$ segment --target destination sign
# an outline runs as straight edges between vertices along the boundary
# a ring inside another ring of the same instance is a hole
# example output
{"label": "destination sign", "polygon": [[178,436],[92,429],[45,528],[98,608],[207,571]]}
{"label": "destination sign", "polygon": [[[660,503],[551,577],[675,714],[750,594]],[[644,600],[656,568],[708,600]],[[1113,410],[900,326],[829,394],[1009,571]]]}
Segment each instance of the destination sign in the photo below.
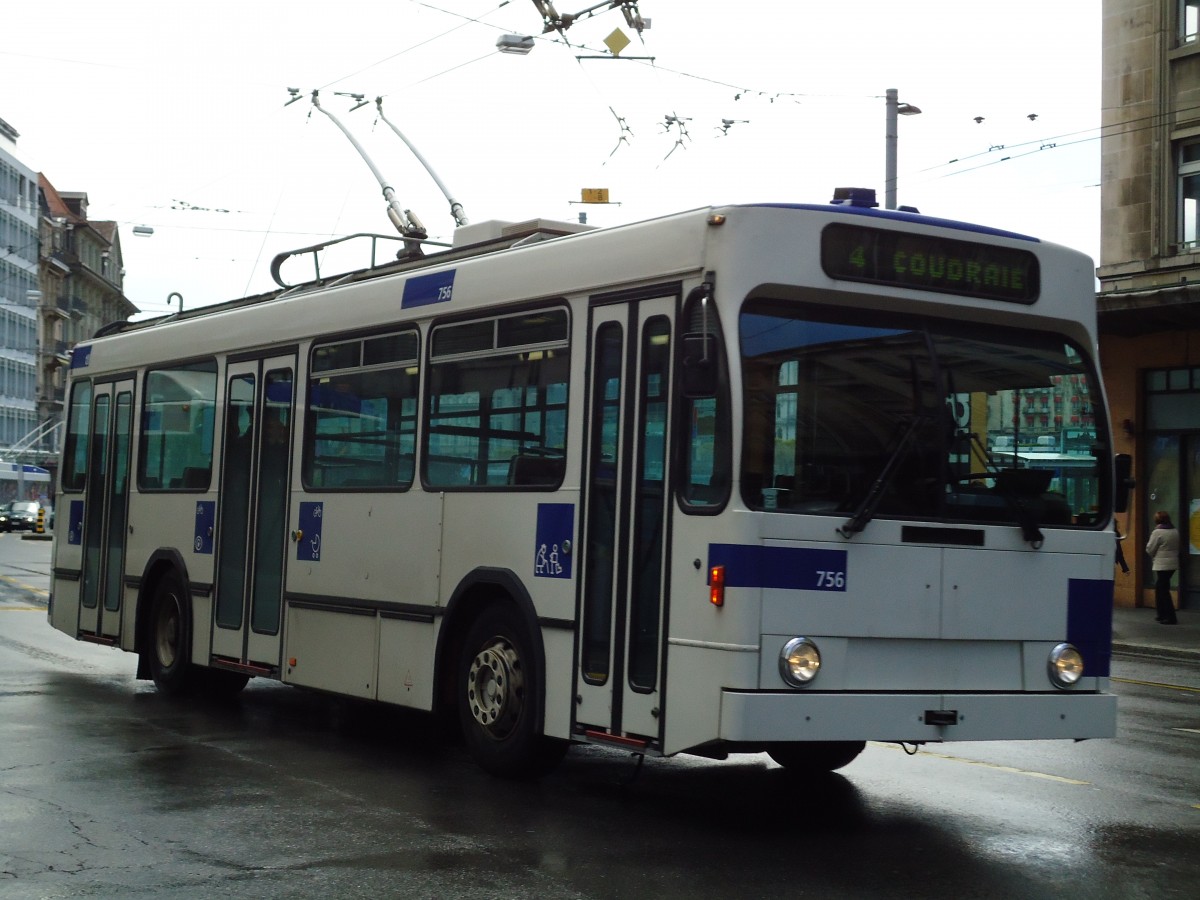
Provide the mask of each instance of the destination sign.
{"label": "destination sign", "polygon": [[1035,303],[1040,291],[1038,258],[1027,250],[911,233],[840,224],[828,225],[822,232],[822,268],[832,278],[1026,304]]}

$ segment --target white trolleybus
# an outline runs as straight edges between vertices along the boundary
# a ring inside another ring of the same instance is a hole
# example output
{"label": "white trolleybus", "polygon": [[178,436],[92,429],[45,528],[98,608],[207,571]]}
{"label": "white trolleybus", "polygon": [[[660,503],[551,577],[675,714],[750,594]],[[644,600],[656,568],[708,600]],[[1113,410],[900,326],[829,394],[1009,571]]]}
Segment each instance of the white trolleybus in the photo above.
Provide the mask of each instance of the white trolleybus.
{"label": "white trolleybus", "polygon": [[[463,225],[452,248],[423,255],[411,247],[386,263],[213,307],[107,328],[73,350],[60,491],[49,622],[68,635],[138,654],[137,674],[167,693],[238,691],[250,677],[455,716],[476,761],[495,774],[522,776],[546,771],[572,742],[606,743],[643,755],[765,753],[787,768],[822,771],[849,763],[869,740],[913,742],[1112,737],[1117,704],[1109,689],[1115,510],[1123,504],[1128,471],[1114,458],[1097,365],[1092,262],[1082,254],[1017,234],[873,206],[873,192],[840,189],[832,204],[711,207],[605,230],[541,221]],[[1045,400],[1067,410],[1083,440],[1069,494],[1053,489],[1052,473],[991,454],[992,435],[1034,440]],[[274,273],[315,260],[324,245],[277,257]]]}

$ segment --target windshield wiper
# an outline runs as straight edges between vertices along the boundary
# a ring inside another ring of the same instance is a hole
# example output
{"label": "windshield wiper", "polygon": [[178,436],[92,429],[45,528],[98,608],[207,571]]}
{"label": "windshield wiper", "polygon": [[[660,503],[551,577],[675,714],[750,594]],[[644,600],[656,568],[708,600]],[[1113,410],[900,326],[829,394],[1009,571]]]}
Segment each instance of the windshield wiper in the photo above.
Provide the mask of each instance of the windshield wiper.
{"label": "windshield wiper", "polygon": [[912,416],[896,443],[894,448],[877,474],[870,488],[845,524],[837,529],[837,533],[844,538],[848,538],[862,531],[873,517],[885,490],[891,482],[907,447],[919,427],[929,421],[930,416],[920,414]]}
{"label": "windshield wiper", "polygon": [[[973,446],[984,463],[988,474],[995,479],[995,492],[1009,505],[1016,517],[1024,539],[1035,551],[1043,546],[1044,536],[1040,529],[1037,513],[1023,503],[1008,481],[1001,477],[1003,473],[990,452],[976,433],[967,431],[964,435],[968,438],[968,443]],[[1011,471],[1024,471],[1014,467]],[[1016,452],[1014,447],[1014,463],[1016,459]]]}

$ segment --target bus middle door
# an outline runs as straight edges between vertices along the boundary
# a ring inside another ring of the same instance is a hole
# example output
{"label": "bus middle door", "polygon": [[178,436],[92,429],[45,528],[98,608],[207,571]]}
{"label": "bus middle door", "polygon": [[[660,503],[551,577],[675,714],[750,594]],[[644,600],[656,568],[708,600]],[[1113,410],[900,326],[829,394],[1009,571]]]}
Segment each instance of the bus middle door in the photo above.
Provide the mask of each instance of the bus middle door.
{"label": "bus middle door", "polygon": [[78,634],[119,641],[123,602],[132,426],[133,380],[96,385],[92,402],[87,487],[86,485]]}
{"label": "bus middle door", "polygon": [[242,670],[273,671],[278,668],[281,649],[281,620],[289,497],[295,356],[282,356],[229,363],[227,371],[220,488],[218,499],[217,547],[212,662]]}
{"label": "bus middle door", "polygon": [[667,527],[670,505],[667,494],[670,367],[674,297],[655,297],[638,301],[593,307],[590,356],[587,491],[583,537],[584,549],[576,725],[600,739],[608,736],[655,740],[661,738],[664,720],[662,680],[665,673],[663,645]]}

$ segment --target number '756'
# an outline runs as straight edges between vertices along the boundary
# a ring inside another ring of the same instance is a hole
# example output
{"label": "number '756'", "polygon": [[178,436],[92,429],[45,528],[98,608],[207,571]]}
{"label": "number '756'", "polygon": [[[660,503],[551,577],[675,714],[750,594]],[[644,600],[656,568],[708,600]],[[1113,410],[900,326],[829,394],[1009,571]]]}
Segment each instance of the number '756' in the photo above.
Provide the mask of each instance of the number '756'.
{"label": "number '756'", "polygon": [[831,571],[817,570],[817,588],[833,588],[840,589],[845,587],[845,572],[841,571]]}

